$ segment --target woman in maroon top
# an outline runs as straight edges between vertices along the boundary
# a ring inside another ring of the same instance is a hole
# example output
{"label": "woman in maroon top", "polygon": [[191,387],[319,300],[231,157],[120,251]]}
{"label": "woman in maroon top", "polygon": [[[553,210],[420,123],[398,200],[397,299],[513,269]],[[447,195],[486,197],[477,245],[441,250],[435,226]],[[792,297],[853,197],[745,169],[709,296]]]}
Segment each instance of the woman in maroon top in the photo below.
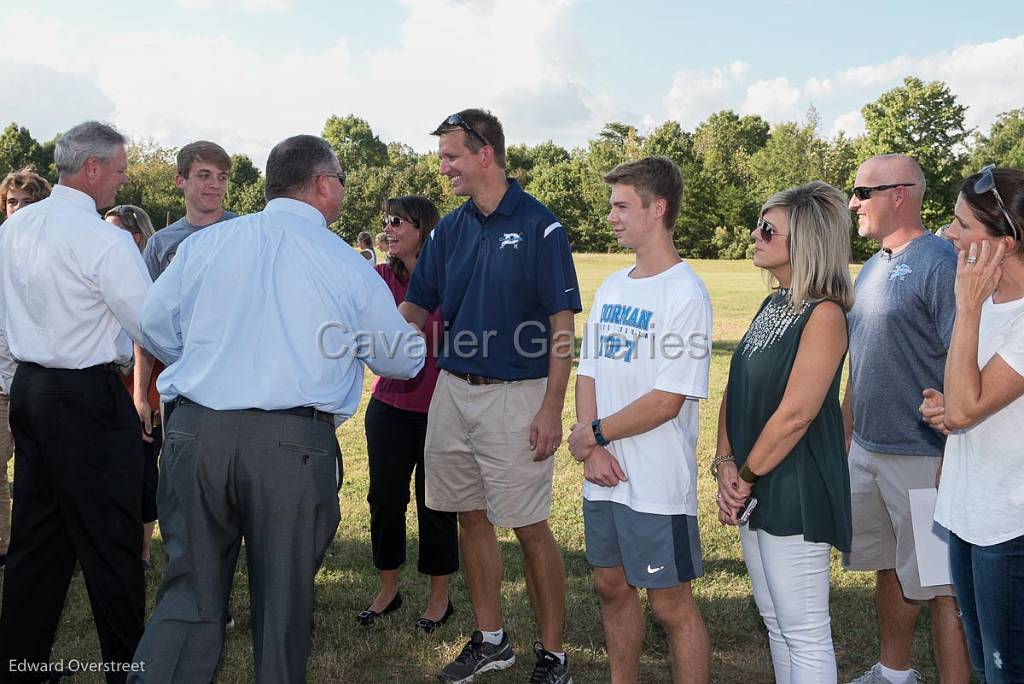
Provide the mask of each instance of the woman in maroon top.
{"label": "woman in maroon top", "polygon": [[[455,513],[435,511],[426,507],[424,493],[424,447],[428,409],[438,375],[436,351],[443,328],[439,310],[434,310],[424,327],[427,345],[427,355],[423,370],[411,380],[377,379],[366,412],[365,425],[369,462],[370,485],[367,499],[370,506],[373,561],[381,576],[381,588],[373,603],[358,615],[358,623],[367,625],[400,607],[403,602],[399,590],[400,567],[405,563],[406,509],[410,499],[409,483],[414,471],[419,537],[418,571],[431,577],[428,604],[415,625],[429,634],[454,612],[448,593],[449,575],[458,569],[457,517]],[[388,243],[388,262],[375,267],[392,291],[396,304],[404,301],[408,283],[423,244],[440,218],[431,200],[413,195],[388,199],[384,204],[384,228]]]}

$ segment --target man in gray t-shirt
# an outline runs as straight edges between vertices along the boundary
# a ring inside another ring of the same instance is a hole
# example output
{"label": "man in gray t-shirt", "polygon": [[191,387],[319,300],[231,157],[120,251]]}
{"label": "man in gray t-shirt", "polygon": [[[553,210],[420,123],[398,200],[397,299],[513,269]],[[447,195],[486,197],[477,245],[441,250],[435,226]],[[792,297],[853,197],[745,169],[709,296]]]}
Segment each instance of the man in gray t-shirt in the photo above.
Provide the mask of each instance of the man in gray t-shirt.
{"label": "man in gray t-shirt", "polygon": [[880,241],[883,248],[866,262],[856,279],[856,301],[848,317],[850,377],[843,406],[847,433],[853,516],[853,549],[842,558],[846,569],[877,571],[875,598],[881,644],[879,662],[854,682],[900,684],[917,681],[917,673],[911,667],[911,653],[916,619],[923,601],[929,602],[936,660],[941,681],[968,681],[970,665],[951,585],[922,586],[917,565],[910,512],[909,489],[934,488],[946,440],[921,421],[918,410],[924,388],[941,388],[955,312],[956,255],[951,244],[925,229],[920,214],[925,185],[924,174],[915,160],[901,155],[883,155],[866,160],[858,170],[850,208],[858,214],[859,234]]}
{"label": "man in gray t-shirt", "polygon": [[176,186],[183,191],[186,207],[186,214],[176,222],[156,232],[147,243],[142,256],[154,281],[162,274],[169,264],[182,240],[206,226],[236,217],[234,213],[224,210],[223,204],[231,169],[231,161],[225,150],[217,144],[206,141],[196,141],[181,148],[177,156]]}
{"label": "man in gray t-shirt", "polygon": [[[236,217],[235,213],[224,211],[223,204],[231,168],[231,159],[222,147],[209,141],[196,141],[181,148],[178,153],[175,184],[184,194],[186,214],[176,222],[158,231],[149,239],[143,252],[143,259],[154,281],[166,270],[182,241],[194,233],[210,225]],[[149,406],[148,390],[155,363],[154,357],[140,347],[137,347],[135,392],[133,398],[146,434],[153,433],[154,424],[159,425],[160,407]],[[146,522],[144,532],[147,544],[153,533],[154,523]],[[172,401],[164,404],[163,419],[168,419],[173,408]],[[228,615],[228,627],[234,624]]]}

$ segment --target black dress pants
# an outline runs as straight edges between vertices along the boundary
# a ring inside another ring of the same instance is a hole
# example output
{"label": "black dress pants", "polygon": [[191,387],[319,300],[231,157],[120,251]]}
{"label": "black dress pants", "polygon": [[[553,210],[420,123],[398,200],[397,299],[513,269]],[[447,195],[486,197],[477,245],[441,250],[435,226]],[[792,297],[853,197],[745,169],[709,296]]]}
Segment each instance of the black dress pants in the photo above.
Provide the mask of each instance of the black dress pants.
{"label": "black dress pants", "polygon": [[371,520],[371,542],[374,566],[380,570],[394,570],[404,565],[406,553],[406,511],[410,498],[410,480],[414,470],[417,513],[419,528],[419,551],[418,572],[429,575],[448,575],[458,570],[457,513],[436,511],[425,506],[424,477],[424,451],[427,415],[397,408],[371,398],[366,410],[365,425],[368,453],[370,483],[367,500],[370,506]]}
{"label": "black dress pants", "polygon": [[143,530],[141,516],[143,457],[138,418],[130,396],[114,371],[99,367],[81,370],[48,369],[28,362],[18,366],[11,390],[11,425],[18,457],[12,527],[12,541],[5,573],[0,628],[0,682],[45,679],[26,670],[48,662],[76,559],[81,565],[100,642],[108,682],[122,682],[143,630],[145,591],[140,554]]}

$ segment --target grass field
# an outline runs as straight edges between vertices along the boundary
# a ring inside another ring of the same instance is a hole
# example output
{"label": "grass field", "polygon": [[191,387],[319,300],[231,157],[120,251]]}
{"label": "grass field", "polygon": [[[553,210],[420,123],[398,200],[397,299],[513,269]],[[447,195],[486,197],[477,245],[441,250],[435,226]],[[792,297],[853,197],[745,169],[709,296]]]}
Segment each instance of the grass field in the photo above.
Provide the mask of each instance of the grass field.
{"label": "grass field", "polygon": [[[457,611],[449,623],[429,638],[412,628],[426,599],[426,582],[415,574],[416,550],[414,508],[409,513],[409,558],[403,588],[405,607],[368,629],[355,625],[355,614],[370,603],[378,588],[370,557],[366,454],[361,411],[338,431],[346,465],[341,497],[342,522],[317,581],[317,607],[308,675],[311,682],[428,682],[457,653],[474,628],[466,588],[460,574],[453,579],[452,595]],[[747,262],[692,261],[713,297],[715,321],[710,400],[701,408],[699,496],[705,575],[694,583],[695,593],[712,639],[712,682],[753,684],[772,681],[766,634],[753,603],[735,529],[718,525],[714,502],[714,485],[706,471],[715,447],[715,423],[731,352],[767,290],[759,272]],[[551,526],[564,552],[567,578],[566,646],[577,683],[609,681],[598,603],[585,558],[581,508],[582,471],[563,446],[557,453]],[[832,568],[832,618],[841,682],[857,675],[876,661],[878,647],[871,574],[843,572],[834,552]],[[505,565],[503,600],[506,629],[510,631],[520,659],[515,668],[480,679],[487,682],[525,682],[533,666],[532,645],[536,635],[518,547],[511,532],[498,533]],[[73,579],[52,659],[98,660],[98,645],[82,578]],[[248,682],[254,680],[245,562],[241,562],[231,602],[238,628],[227,635],[218,682]],[[632,262],[630,255],[579,255],[575,256],[585,307],[589,305],[596,287],[608,274]],[[664,635],[659,626],[649,618],[641,672],[643,682],[670,682]],[[937,681],[928,644],[926,614],[922,614],[915,642],[914,664],[927,681]],[[566,429],[574,422],[572,378],[563,416]],[[151,608],[158,580],[157,573],[148,577],[148,599]],[[158,570],[163,568],[162,553],[157,539],[154,555]],[[581,332],[587,312],[577,318],[577,333]],[[74,681],[94,681],[81,674]]]}

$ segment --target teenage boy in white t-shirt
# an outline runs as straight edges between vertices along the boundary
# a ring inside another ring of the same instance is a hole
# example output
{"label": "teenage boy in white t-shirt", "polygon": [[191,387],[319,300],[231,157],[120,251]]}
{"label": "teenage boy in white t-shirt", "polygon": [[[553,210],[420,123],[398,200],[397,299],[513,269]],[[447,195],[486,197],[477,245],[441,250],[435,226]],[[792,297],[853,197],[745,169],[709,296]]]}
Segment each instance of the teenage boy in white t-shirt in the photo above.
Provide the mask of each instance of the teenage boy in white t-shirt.
{"label": "teenage boy in white t-shirt", "polygon": [[603,177],[611,187],[609,221],[620,245],[635,250],[636,264],[611,275],[597,290],[585,329],[576,385],[577,422],[568,440],[573,456],[584,464],[584,518],[587,552],[600,598],[612,683],[637,682],[645,620],[637,589],[645,587],[654,616],[668,633],[674,682],[707,682],[709,664],[709,640],[689,584],[703,573],[697,520],[695,447],[698,435],[698,399],[707,399],[712,315],[710,299],[702,281],[678,255],[672,232],[681,205],[683,178],[676,164],[663,156],[621,164]]}

